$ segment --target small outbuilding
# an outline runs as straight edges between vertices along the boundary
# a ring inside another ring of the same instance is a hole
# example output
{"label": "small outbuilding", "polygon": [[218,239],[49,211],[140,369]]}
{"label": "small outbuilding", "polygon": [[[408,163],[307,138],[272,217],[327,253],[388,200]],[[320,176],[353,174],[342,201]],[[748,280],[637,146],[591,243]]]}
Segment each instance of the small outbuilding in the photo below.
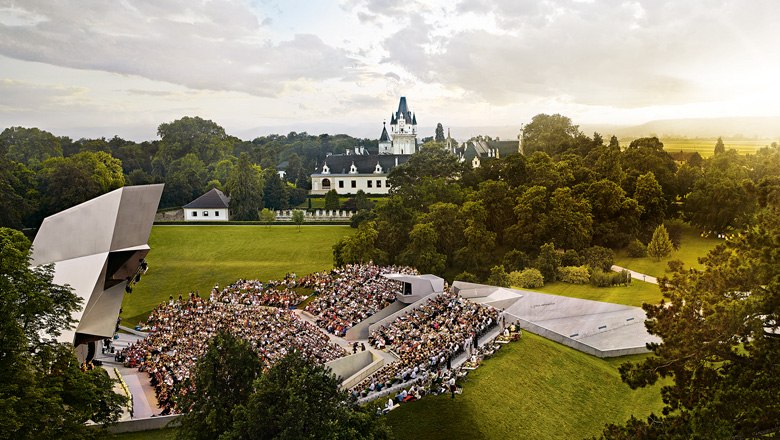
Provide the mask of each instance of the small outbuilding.
{"label": "small outbuilding", "polygon": [[229,204],[230,198],[218,189],[214,188],[183,207],[185,221],[229,221]]}

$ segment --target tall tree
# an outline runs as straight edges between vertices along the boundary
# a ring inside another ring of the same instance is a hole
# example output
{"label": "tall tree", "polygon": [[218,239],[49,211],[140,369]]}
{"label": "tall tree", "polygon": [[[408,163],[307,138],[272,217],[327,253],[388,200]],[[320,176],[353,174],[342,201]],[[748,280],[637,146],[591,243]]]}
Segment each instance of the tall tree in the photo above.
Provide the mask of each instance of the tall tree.
{"label": "tall tree", "polygon": [[586,200],[575,195],[570,188],[558,188],[553,193],[549,201],[549,211],[546,217],[547,224],[542,228],[550,231],[552,240],[562,248],[579,250],[589,245],[591,240],[593,219],[590,205]]}
{"label": "tall tree", "polygon": [[647,247],[647,254],[652,257],[658,262],[661,258],[667,257],[673,250],[673,244],[664,225],[660,224],[655,230]]}
{"label": "tall tree", "polygon": [[658,225],[662,224],[665,218],[666,201],[664,198],[663,190],[652,172],[648,172],[637,179],[633,198],[637,201],[642,211],[639,219],[640,223],[640,232],[646,241]]}
{"label": "tall tree", "polygon": [[156,155],[162,162],[166,166],[174,161],[183,157],[188,154],[195,154],[205,165],[217,162],[232,152],[233,144],[236,140],[228,136],[222,127],[210,120],[205,120],[199,117],[190,117],[186,116],[173,122],[160,124],[158,128],[158,134],[161,138],[159,150]]}
{"label": "tall tree", "polygon": [[39,180],[39,191],[41,195],[41,218],[78,204],[115,189],[122,187],[125,182],[121,162],[103,151],[95,152],[83,151],[67,158],[54,157],[44,161],[38,174]]}
{"label": "tall tree", "polygon": [[443,142],[446,140],[443,127],[441,123],[438,123],[436,127],[434,141],[437,142]]}
{"label": "tall tree", "polygon": [[555,244],[551,243],[546,243],[540,247],[539,254],[536,260],[535,265],[544,278],[545,282],[551,282],[557,280],[558,268],[561,262],[561,256],[555,248]]}
{"label": "tall tree", "polygon": [[335,210],[340,209],[340,200],[339,195],[335,189],[332,189],[325,194],[325,201],[324,206],[326,210]]}
{"label": "tall tree", "polygon": [[604,437],[614,439],[697,438],[770,438],[780,433],[780,361],[780,276],[780,254],[776,251],[780,245],[780,205],[771,202],[758,216],[755,226],[747,229],[740,235],[715,248],[703,261],[704,270],[691,269],[659,283],[665,300],[659,305],[644,304],[648,319],[646,325],[650,333],[659,336],[663,342],[650,345],[653,355],[638,363],[626,363],[620,367],[621,377],[633,388],[652,385],[662,378],[668,378],[660,392],[666,406],[661,415],[652,415],[642,420],[633,418],[622,426],[611,425],[604,430]]}
{"label": "tall tree", "polygon": [[195,392],[183,393],[179,405],[185,412],[176,438],[191,440],[208,440],[218,438],[233,429],[234,417],[234,409],[247,404],[253,391],[252,384],[261,373],[262,365],[258,356],[253,350],[250,343],[225,331],[220,331],[207,342],[208,347],[205,353],[197,362],[192,377],[184,382],[182,386],[192,387]]}
{"label": "tall tree", "polygon": [[234,440],[265,439],[374,439],[378,440],[390,438],[389,431],[377,415],[357,405],[349,399],[347,391],[341,389],[339,380],[325,366],[316,364],[305,358],[299,351],[292,351],[280,360],[255,382],[255,391],[250,397],[248,403],[235,412],[235,423],[227,438]]}
{"label": "tall tree", "polygon": [[725,146],[721,137],[719,137],[714,148],[714,155],[718,155],[722,154],[726,152]]}
{"label": "tall tree", "polygon": [[287,186],[282,180],[278,173],[274,168],[266,169],[265,183],[263,193],[263,198],[265,207],[275,210],[283,210],[289,207],[288,203]]}
{"label": "tall tree", "polygon": [[263,205],[263,183],[261,174],[249,161],[249,156],[245,153],[241,153],[237,165],[231,169],[226,188],[230,197],[230,209],[232,217],[237,220],[246,221],[253,221],[259,219],[259,212]]}
{"label": "tall tree", "polygon": [[387,262],[387,254],[382,250],[377,248],[377,242],[378,234],[375,221],[366,221],[359,225],[357,233],[343,238],[333,246],[334,266],[340,266],[351,263],[367,263],[372,261],[378,264],[383,264]]}
{"label": "tall tree", "polygon": [[575,140],[580,134],[578,126],[572,124],[572,120],[559,114],[550,115],[544,114],[538,114],[532,118],[531,122],[523,127],[523,147],[526,155],[539,151],[545,152],[550,155],[554,155],[565,151],[571,148],[575,145]]}
{"label": "tall tree", "polygon": [[165,178],[166,185],[164,189],[161,201],[161,205],[166,206],[180,206],[188,203],[198,197],[204,192],[208,179],[208,172],[204,163],[194,153],[190,153],[171,163],[167,174]]}
{"label": "tall tree", "polygon": [[51,266],[30,268],[30,242],[21,232],[0,227],[0,323],[0,394],[0,439],[100,438],[107,433],[87,426],[87,422],[108,423],[118,420],[125,398],[113,392],[113,382],[104,370],[100,368],[85,372],[80,370],[79,363],[71,346],[55,342],[54,338],[73,323],[71,314],[80,307],[81,300],[69,287],[53,284],[53,272]]}
{"label": "tall tree", "polygon": [[432,223],[418,223],[411,229],[409,243],[405,250],[399,255],[398,260],[402,264],[417,268],[422,273],[441,274],[445,267],[446,261],[446,256],[438,252],[436,246],[437,234]]}

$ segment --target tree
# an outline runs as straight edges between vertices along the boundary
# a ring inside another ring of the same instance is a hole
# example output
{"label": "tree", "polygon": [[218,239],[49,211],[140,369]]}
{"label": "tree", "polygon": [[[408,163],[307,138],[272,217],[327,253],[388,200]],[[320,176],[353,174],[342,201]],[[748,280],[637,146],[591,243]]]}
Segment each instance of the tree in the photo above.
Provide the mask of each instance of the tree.
{"label": "tree", "polygon": [[222,127],[210,120],[205,120],[199,117],[190,117],[186,116],[173,122],[160,124],[158,128],[158,134],[161,138],[159,149],[156,156],[166,165],[189,154],[194,154],[198,159],[207,164],[216,163],[232,152],[233,140],[229,138]]}
{"label": "tree", "polygon": [[262,372],[262,363],[248,342],[227,332],[221,330],[207,342],[208,348],[196,364],[192,377],[184,382],[183,386],[191,388],[193,392],[183,393],[179,405],[185,412],[176,436],[180,439],[207,440],[218,438],[233,428],[235,407],[246,407],[252,393],[252,383]]}
{"label": "tree", "polygon": [[268,208],[263,208],[259,215],[260,217],[260,221],[264,223],[270,228],[270,226],[276,219],[276,212]]}
{"label": "tree", "polygon": [[54,157],[47,159],[42,165],[39,174],[39,191],[41,195],[41,217],[58,212],[123,186],[125,182],[121,162],[104,152],[93,152],[85,151],[66,158]]}
{"label": "tree", "polygon": [[714,148],[714,155],[718,155],[722,154],[726,152],[725,146],[721,137],[719,137]]}
{"label": "tree", "polygon": [[263,192],[263,198],[265,207],[275,210],[284,210],[288,208],[287,185],[283,182],[278,173],[275,169],[271,168],[267,170],[265,178],[265,184]]}
{"label": "tree", "polygon": [[22,228],[26,217],[35,210],[37,198],[35,174],[22,164],[6,159],[0,155],[0,204],[3,208],[0,212],[0,227]]}
{"label": "tree", "polygon": [[550,231],[552,240],[563,248],[581,249],[590,244],[592,233],[592,227],[593,221],[590,204],[585,200],[575,195],[570,188],[558,188],[553,193],[549,202],[549,211],[546,217],[546,223],[541,229]]}
{"label": "tree", "polygon": [[550,155],[554,155],[565,151],[574,146],[575,138],[580,135],[579,126],[573,125],[570,118],[557,114],[552,115],[542,114],[538,114],[532,118],[532,121],[523,127],[523,148],[526,155],[539,151],[545,152]]}
{"label": "tree", "polygon": [[463,230],[465,227],[464,221],[460,215],[458,205],[451,203],[444,203],[438,202],[429,206],[428,212],[421,215],[419,221],[423,223],[431,223],[437,235],[436,245],[439,252],[445,255],[451,264],[455,253],[463,244]]}
{"label": "tree", "polygon": [[511,272],[509,275],[509,279],[510,285],[523,288],[536,288],[544,286],[544,278],[541,272],[535,268],[529,268],[524,270]]}
{"label": "tree", "polygon": [[332,189],[326,193],[325,198],[325,210],[338,210],[340,207],[340,202],[338,193]]}
{"label": "tree", "polygon": [[614,262],[615,255],[613,250],[600,246],[593,246],[583,250],[582,255],[584,264],[589,267],[595,270],[601,270],[605,272],[609,272]]}
{"label": "tree", "polygon": [[241,153],[237,165],[231,168],[226,187],[230,196],[230,211],[233,219],[241,221],[251,221],[258,220],[259,216],[259,211],[263,206],[263,183],[261,175],[250,162],[247,153]]}
{"label": "tree", "polygon": [[456,252],[456,259],[462,268],[473,271],[484,276],[488,269],[487,266],[494,256],[496,236],[494,232],[488,231],[485,225],[488,214],[481,201],[470,201],[463,204],[461,212],[462,216],[465,220],[466,227],[463,231],[463,235],[465,240],[465,245]]}
{"label": "tree", "polygon": [[357,233],[351,236],[344,237],[333,246],[334,266],[338,267],[351,263],[366,263],[373,261],[378,264],[384,264],[388,259],[387,254],[382,250],[377,248],[377,242],[378,234],[375,221],[366,221],[359,225]]}
{"label": "tree", "polygon": [[436,127],[435,134],[435,142],[444,142],[445,140],[444,130],[442,124],[438,123]]}
{"label": "tree", "polygon": [[110,423],[116,421],[121,414],[124,397],[113,392],[113,382],[104,370],[99,368],[82,372],[72,346],[58,343],[53,339],[73,323],[71,316],[81,305],[81,299],[68,287],[54,284],[52,266],[30,268],[30,242],[21,232],[0,227],[0,339],[0,421],[0,439],[100,438],[107,433],[85,425],[90,420],[97,423]]}
{"label": "tree", "polygon": [[444,270],[446,263],[446,256],[438,252],[436,247],[437,237],[437,233],[432,223],[418,223],[412,229],[409,236],[409,244],[401,254],[399,254],[398,259],[401,264],[410,266],[416,268],[422,273],[440,274]]}
{"label": "tree", "polygon": [[642,211],[639,217],[640,229],[642,236],[646,239],[657,226],[663,223],[665,215],[666,202],[664,198],[663,190],[652,172],[649,172],[640,176],[636,181],[636,186],[633,197],[637,202]]}
{"label": "tree", "polygon": [[193,200],[203,194],[205,186],[208,180],[208,172],[204,163],[195,154],[189,153],[183,157],[172,162],[169,166],[168,172],[165,178],[165,186],[162,197],[161,206],[181,206]]}
{"label": "tree", "polygon": [[390,439],[390,432],[379,417],[367,408],[362,408],[351,400],[347,391],[340,388],[340,380],[332,374],[330,370],[307,359],[295,349],[281,359],[254,382],[254,391],[245,406],[239,406],[235,412],[235,422],[227,438],[233,440],[260,439]]}
{"label": "tree", "polygon": [[540,251],[535,263],[535,266],[543,276],[545,282],[554,282],[557,278],[557,274],[560,263],[560,256],[553,243],[547,243],[541,246]]}
{"label": "tree", "polygon": [[304,211],[300,210],[293,210],[292,213],[292,220],[298,227],[299,232],[301,227],[301,226],[304,222],[305,216]]}
{"label": "tree", "polygon": [[666,230],[665,226],[662,224],[656,228],[650,241],[647,247],[647,254],[652,257],[657,261],[660,261],[660,259],[669,256],[673,249],[673,245]]}
{"label": "tree", "polygon": [[779,433],[780,407],[776,398],[780,393],[780,340],[777,335],[780,327],[780,255],[776,251],[780,242],[780,206],[772,204],[760,212],[754,225],[733,239],[721,244],[702,259],[703,270],[689,269],[659,283],[664,299],[659,305],[644,304],[648,319],[646,325],[649,332],[661,338],[662,342],[650,344],[652,355],[639,363],[630,362],[620,366],[621,378],[634,389],[656,383],[661,378],[668,378],[660,390],[665,406],[662,414],[639,419],[633,417],[622,426],[612,425],[606,427],[603,437],[613,439],[692,438],[771,438]]}
{"label": "tree", "polygon": [[49,158],[54,157],[63,157],[63,152],[60,140],[51,133],[35,128],[12,127],[4,129],[0,136],[0,156],[4,155],[11,160],[22,163],[32,168],[36,168],[43,162]]}
{"label": "tree", "polygon": [[509,275],[506,271],[503,265],[493,266],[490,270],[490,275],[486,283],[493,286],[506,287],[510,287],[510,280]]}

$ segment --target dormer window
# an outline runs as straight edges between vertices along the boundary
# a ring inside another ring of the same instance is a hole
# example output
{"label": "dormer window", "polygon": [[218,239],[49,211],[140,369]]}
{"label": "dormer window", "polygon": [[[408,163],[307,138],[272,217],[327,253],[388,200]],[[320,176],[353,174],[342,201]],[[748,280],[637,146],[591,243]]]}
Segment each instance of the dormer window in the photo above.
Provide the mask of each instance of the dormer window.
{"label": "dormer window", "polygon": [[322,168],[322,174],[329,174],[330,171],[328,166],[326,165],[328,164],[324,164]]}
{"label": "dormer window", "polygon": [[376,173],[378,174],[383,172],[382,168],[379,163],[377,163],[375,169],[374,173]]}
{"label": "dormer window", "polygon": [[357,168],[353,162],[351,165],[350,170],[350,174],[357,174]]}

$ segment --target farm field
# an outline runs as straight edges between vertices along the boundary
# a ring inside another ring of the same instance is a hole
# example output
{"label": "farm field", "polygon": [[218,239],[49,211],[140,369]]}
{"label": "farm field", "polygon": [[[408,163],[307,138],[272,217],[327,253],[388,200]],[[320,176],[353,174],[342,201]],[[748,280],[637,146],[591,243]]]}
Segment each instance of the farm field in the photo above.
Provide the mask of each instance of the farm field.
{"label": "farm field", "polygon": [[660,384],[644,389],[632,390],[621,381],[617,368],[623,362],[641,360],[644,355],[604,360],[580,352],[524,331],[522,341],[505,345],[497,354],[468,376],[463,393],[452,400],[449,395],[427,397],[417,402],[403,405],[387,415],[387,420],[397,438],[454,439],[498,439],[525,438],[542,440],[584,438],[600,434],[605,423],[622,423],[632,415],[642,418],[653,412],[659,413],[663,405],[660,398]]}
{"label": "farm field", "polygon": [[704,268],[698,262],[698,258],[706,256],[708,252],[714,248],[719,244],[723,243],[723,239],[701,237],[698,231],[692,227],[688,227],[683,232],[681,239],[681,245],[679,250],[673,250],[670,256],[659,261],[650,257],[634,258],[630,257],[625,250],[617,251],[615,257],[615,264],[644,274],[660,277],[667,275],[668,261],[677,259],[683,261],[686,268]]}
{"label": "farm field", "polygon": [[170,295],[186,295],[191,291],[197,291],[202,295],[207,295],[215,284],[223,286],[244,277],[265,280],[281,278],[290,271],[302,275],[332,268],[332,245],[341,238],[354,232],[349,226],[304,226],[299,230],[294,226],[153,226],[149,240],[151,251],[147,258],[149,270],[135,287],[132,293],[125,295],[122,317],[124,325],[134,325],[145,318],[156,305],[168,299]]}
{"label": "farm field", "polygon": [[[703,158],[707,158],[713,155],[717,138],[659,138],[664,145],[664,150],[670,153],[675,152],[692,152],[697,151]],[[778,139],[743,139],[733,140],[725,138],[723,139],[726,149],[734,149],[740,154],[753,154],[759,149],[770,145],[774,142],[778,142]],[[634,138],[621,138],[620,143],[623,148],[627,147]]]}

